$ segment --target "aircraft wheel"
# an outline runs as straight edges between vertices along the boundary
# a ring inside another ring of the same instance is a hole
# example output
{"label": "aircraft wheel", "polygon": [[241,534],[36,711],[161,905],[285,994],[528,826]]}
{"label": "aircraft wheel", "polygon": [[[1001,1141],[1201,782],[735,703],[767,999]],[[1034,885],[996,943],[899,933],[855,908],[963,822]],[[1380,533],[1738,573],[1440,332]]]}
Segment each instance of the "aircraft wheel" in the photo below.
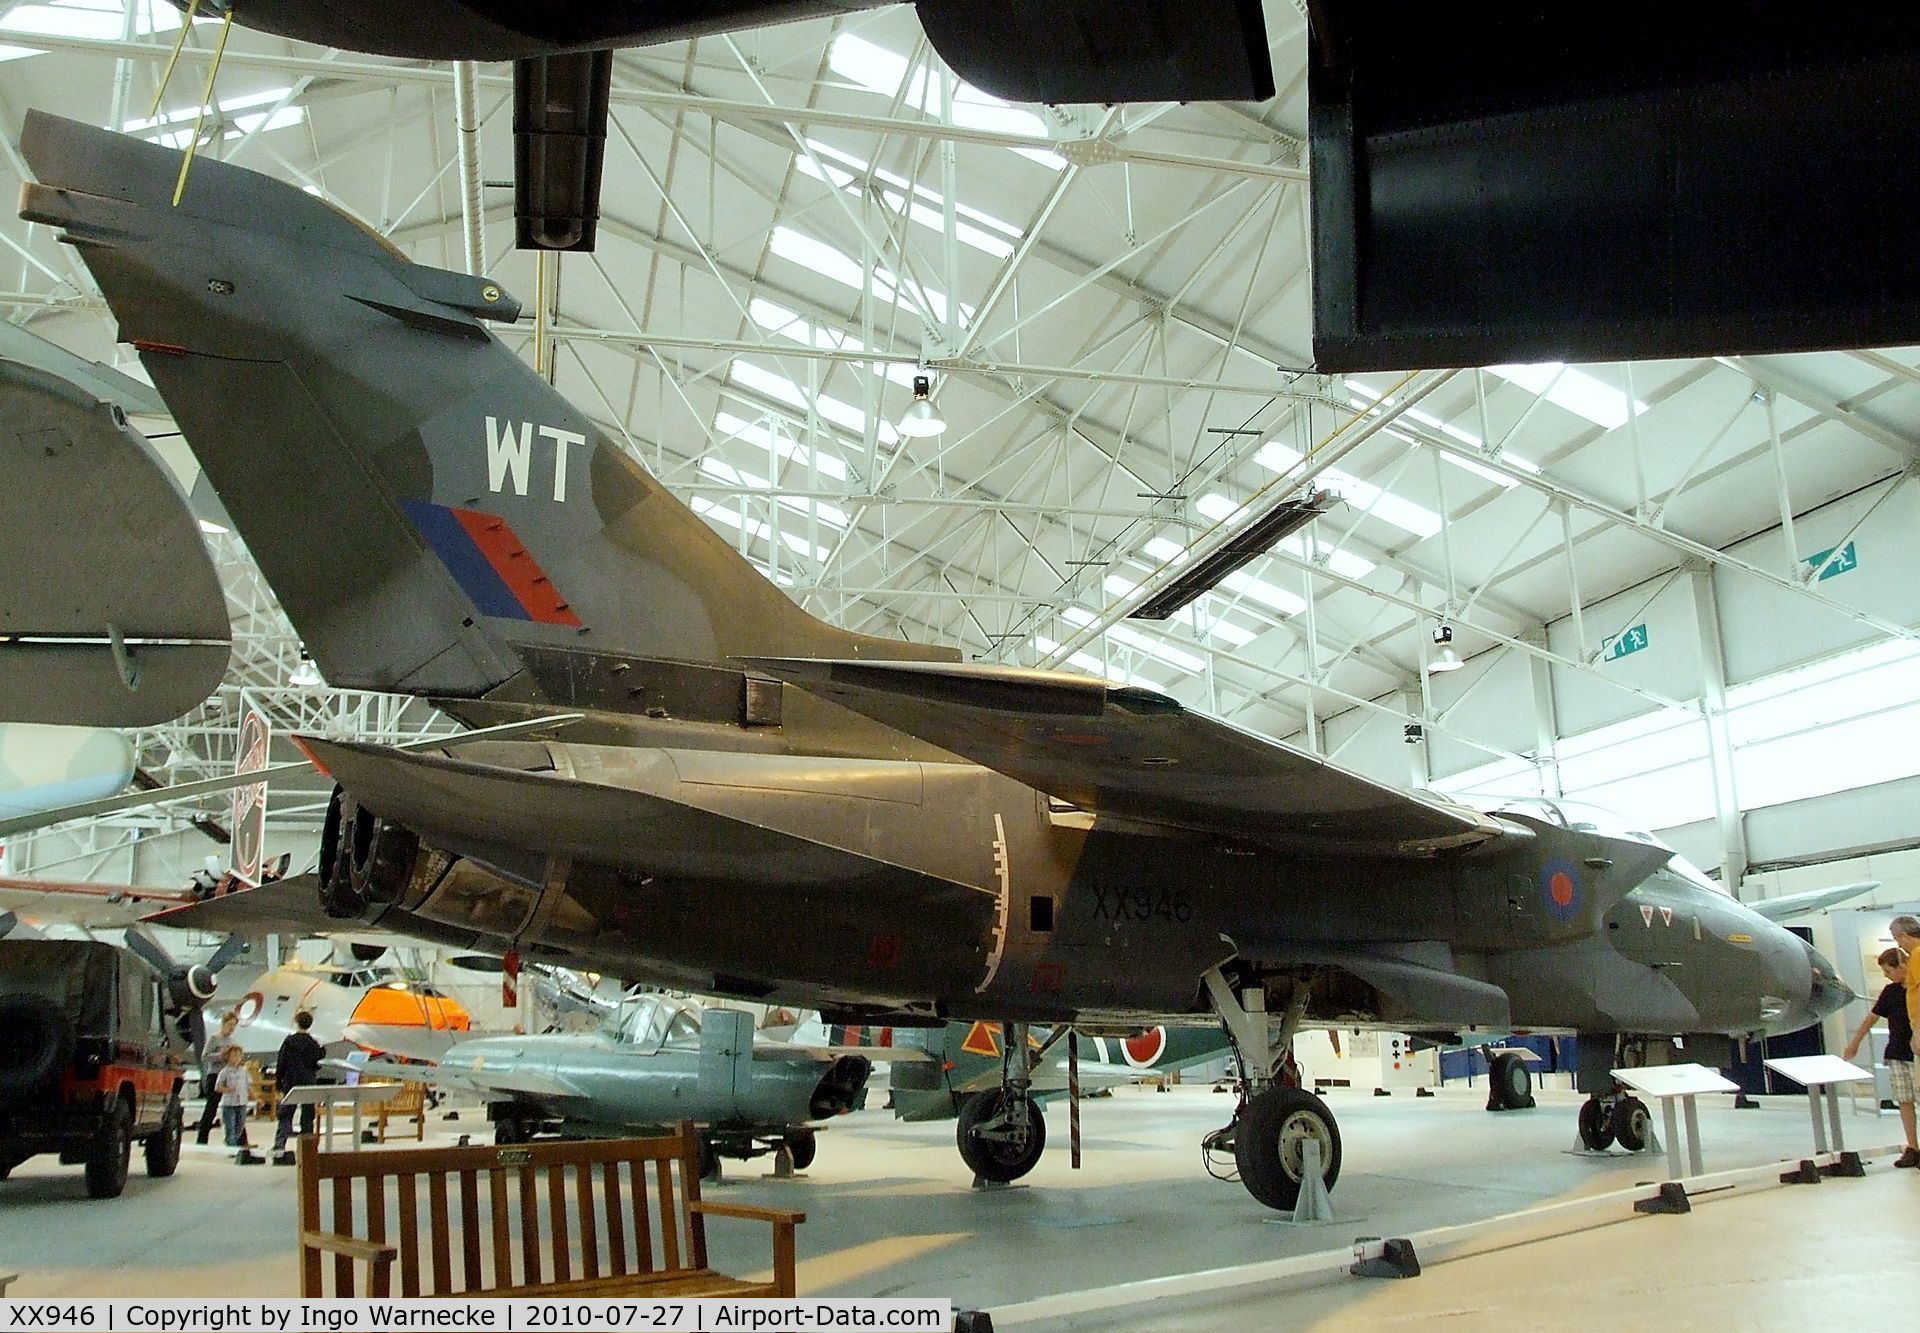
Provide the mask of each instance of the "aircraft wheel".
{"label": "aircraft wheel", "polygon": [[1302,1089],[1274,1086],[1250,1100],[1240,1118],[1234,1137],[1234,1154],[1241,1181],[1254,1198],[1271,1209],[1292,1210],[1297,1204],[1303,1177],[1304,1144],[1310,1140],[1319,1144],[1323,1180],[1329,1189],[1336,1183],[1341,1167],[1341,1141],[1334,1115],[1322,1099]]}
{"label": "aircraft wheel", "polygon": [[1004,1184],[1025,1176],[1037,1163],[1044,1150],[1046,1138],[1045,1122],[1040,1105],[1032,1098],[1025,1099],[1025,1126],[1016,1127],[1005,1113],[1011,1095],[1001,1088],[977,1093],[967,1099],[960,1108],[956,1134],[959,1151],[967,1166],[983,1179]]}
{"label": "aircraft wheel", "polygon": [[1531,1108],[1536,1104],[1532,1094],[1531,1076],[1523,1059],[1514,1052],[1504,1052],[1493,1057],[1489,1070],[1489,1110],[1507,1110]]}
{"label": "aircraft wheel", "polygon": [[508,1116],[495,1121],[495,1144],[499,1146],[509,1146],[529,1142],[533,1136],[531,1123],[519,1117]]}
{"label": "aircraft wheel", "polygon": [[815,1159],[817,1151],[816,1135],[811,1130],[796,1130],[787,1134],[784,1140],[793,1168],[797,1171],[806,1169]]}
{"label": "aircraft wheel", "polygon": [[1645,1102],[1633,1097],[1622,1097],[1612,1107],[1609,1125],[1613,1135],[1621,1147],[1631,1152],[1640,1152],[1646,1149],[1652,1138],[1652,1123],[1650,1111]]}
{"label": "aircraft wheel", "polygon": [[1591,1151],[1604,1151],[1614,1143],[1615,1131],[1611,1122],[1611,1114],[1608,1105],[1598,1098],[1589,1098],[1582,1106],[1579,1112],[1579,1136],[1583,1145]]}
{"label": "aircraft wheel", "polygon": [[85,1179],[89,1196],[95,1198],[115,1198],[123,1192],[127,1180],[131,1151],[131,1115],[125,1101],[116,1100],[103,1118],[85,1157]]}
{"label": "aircraft wheel", "polygon": [[180,1159],[183,1130],[183,1113],[177,1096],[170,1099],[160,1128],[146,1138],[143,1144],[143,1150],[146,1173],[150,1178],[165,1178],[174,1175]]}
{"label": "aircraft wheel", "polygon": [[721,1155],[717,1144],[711,1138],[701,1137],[698,1146],[698,1168],[701,1181],[718,1182],[722,1173]]}

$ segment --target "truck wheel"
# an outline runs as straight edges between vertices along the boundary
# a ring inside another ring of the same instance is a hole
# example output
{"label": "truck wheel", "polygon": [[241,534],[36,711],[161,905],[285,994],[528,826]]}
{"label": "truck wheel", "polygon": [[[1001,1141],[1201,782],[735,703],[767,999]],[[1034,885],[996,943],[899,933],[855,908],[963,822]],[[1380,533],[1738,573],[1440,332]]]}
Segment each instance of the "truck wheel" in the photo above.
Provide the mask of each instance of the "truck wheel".
{"label": "truck wheel", "polygon": [[143,1145],[146,1173],[150,1178],[165,1178],[174,1175],[180,1159],[184,1117],[178,1096],[170,1097],[160,1128],[146,1138]]}
{"label": "truck wheel", "polygon": [[88,1149],[85,1165],[85,1178],[89,1196],[95,1198],[116,1198],[123,1192],[127,1180],[131,1149],[131,1115],[125,1102],[117,1099],[106,1113]]}
{"label": "truck wheel", "polygon": [[71,1023],[55,1003],[34,994],[17,993],[0,996],[0,1105],[30,1095],[54,1079],[70,1059],[73,1036]]}

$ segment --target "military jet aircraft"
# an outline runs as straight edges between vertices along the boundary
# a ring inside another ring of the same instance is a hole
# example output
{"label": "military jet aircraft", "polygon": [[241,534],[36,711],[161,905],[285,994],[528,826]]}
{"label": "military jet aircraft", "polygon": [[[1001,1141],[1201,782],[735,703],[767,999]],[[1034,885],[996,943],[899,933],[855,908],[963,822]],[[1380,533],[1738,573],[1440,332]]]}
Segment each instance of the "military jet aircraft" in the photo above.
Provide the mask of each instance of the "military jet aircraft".
{"label": "military jet aircraft", "polygon": [[[181,9],[322,45],[421,59],[514,62],[517,236],[523,249],[593,250],[613,67],[611,50],[880,7],[891,0],[721,0],[694,5],[643,3],[552,4],[526,0],[418,0],[399,6],[378,0],[174,0]],[[1099,0],[914,0],[927,36],[951,68],[976,86],[1010,100],[1056,103],[1113,103],[1223,99],[1265,101],[1275,90],[1261,0],[1136,0],[1120,12]]]}
{"label": "military jet aircraft", "polygon": [[422,1063],[370,1060],[364,1071],[478,1094],[487,1101],[499,1144],[520,1143],[541,1132],[615,1134],[692,1119],[701,1126],[703,1175],[712,1175],[721,1155],[745,1159],[784,1148],[797,1170],[814,1160],[817,1140],[809,1122],[829,1119],[860,1107],[872,1063],[859,1052],[755,1043],[753,1016],[741,1010],[707,1007],[663,995],[638,999],[614,1032],[488,1036],[434,1042],[421,1032],[354,1026],[348,1035],[375,1049]]}
{"label": "military jet aircraft", "polygon": [[[1719,1062],[1737,1039],[1805,1027],[1852,998],[1824,957],[1698,875],[1654,839],[1548,801],[1484,810],[1388,786],[1191,711],[1162,693],[1066,673],[957,662],[954,651],[851,633],[808,616],[485,328],[519,305],[488,280],[417,266],[312,195],[229,164],[206,162],[171,208],[179,158],[168,149],[31,112],[20,145],[39,180],[23,187],[23,214],[76,246],[318,665],[331,684],[425,695],[471,726],[566,709],[582,718],[546,737],[472,745],[457,756],[308,738],[307,751],[338,783],[321,845],[318,903],[332,918],[699,991],[822,1009],[830,1021],[934,1024],[974,1018],[1010,1023],[1008,1048],[1025,1052],[1028,1024],[1225,1023],[1247,1078],[1227,1133],[1248,1191],[1277,1209],[1296,1202],[1305,1141],[1316,1140],[1329,1185],[1340,1170],[1339,1130],[1325,1102],[1276,1076],[1301,1025],[1376,1026],[1434,1036],[1479,1030],[1580,1032],[1583,1088],[1611,1097],[1615,1038],[1683,1036],[1688,1058]],[[960,1149],[978,1175],[1007,1181],[1030,1171],[1045,1143],[1028,1060],[1013,1057]],[[277,911],[307,881],[293,880],[179,912],[209,916],[262,895]]]}

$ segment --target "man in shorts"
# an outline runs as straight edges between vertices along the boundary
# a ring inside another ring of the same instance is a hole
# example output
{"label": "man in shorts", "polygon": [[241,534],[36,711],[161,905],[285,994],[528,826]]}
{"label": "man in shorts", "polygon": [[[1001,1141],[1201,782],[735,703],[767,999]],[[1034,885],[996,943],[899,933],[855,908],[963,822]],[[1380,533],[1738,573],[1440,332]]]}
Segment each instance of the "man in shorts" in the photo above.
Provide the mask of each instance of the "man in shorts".
{"label": "man in shorts", "polygon": [[1890,1092],[1905,1131],[1905,1150],[1894,1163],[1898,1167],[1920,1167],[1920,1141],[1916,1137],[1913,1031],[1908,1012],[1906,982],[1911,969],[1908,958],[1897,948],[1888,948],[1876,960],[1888,982],[1842,1052],[1843,1059],[1852,1060],[1877,1019],[1885,1018],[1889,1032],[1884,1058],[1889,1072]]}

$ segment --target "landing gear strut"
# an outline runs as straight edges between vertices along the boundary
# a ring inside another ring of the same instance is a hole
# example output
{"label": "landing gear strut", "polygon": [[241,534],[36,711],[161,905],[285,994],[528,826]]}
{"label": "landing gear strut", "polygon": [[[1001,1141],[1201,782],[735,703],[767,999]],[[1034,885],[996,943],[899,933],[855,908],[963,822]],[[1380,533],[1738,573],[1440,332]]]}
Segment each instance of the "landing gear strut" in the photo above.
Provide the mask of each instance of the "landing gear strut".
{"label": "landing gear strut", "polygon": [[1264,989],[1255,985],[1237,992],[1218,967],[1204,975],[1209,993],[1233,1043],[1242,1075],[1240,1100],[1228,1125],[1207,1136],[1202,1145],[1206,1153],[1231,1151],[1242,1184],[1256,1200],[1276,1210],[1291,1211],[1299,1201],[1310,1144],[1316,1146],[1322,1180],[1330,1189],[1338,1178],[1341,1164],[1341,1142],[1335,1117],[1322,1099],[1298,1086],[1298,1073],[1292,1070],[1291,1044],[1305,1014],[1308,996],[1305,984],[1294,984],[1276,1032],[1269,1023]]}
{"label": "landing gear strut", "polygon": [[960,1106],[956,1136],[960,1155],[979,1181],[1002,1185],[1023,1177],[1035,1167],[1046,1147],[1046,1125],[1040,1105],[1029,1093],[1032,1064],[1028,1052],[1028,1025],[1022,1022],[1004,1025],[1002,1087],[974,1094]]}

